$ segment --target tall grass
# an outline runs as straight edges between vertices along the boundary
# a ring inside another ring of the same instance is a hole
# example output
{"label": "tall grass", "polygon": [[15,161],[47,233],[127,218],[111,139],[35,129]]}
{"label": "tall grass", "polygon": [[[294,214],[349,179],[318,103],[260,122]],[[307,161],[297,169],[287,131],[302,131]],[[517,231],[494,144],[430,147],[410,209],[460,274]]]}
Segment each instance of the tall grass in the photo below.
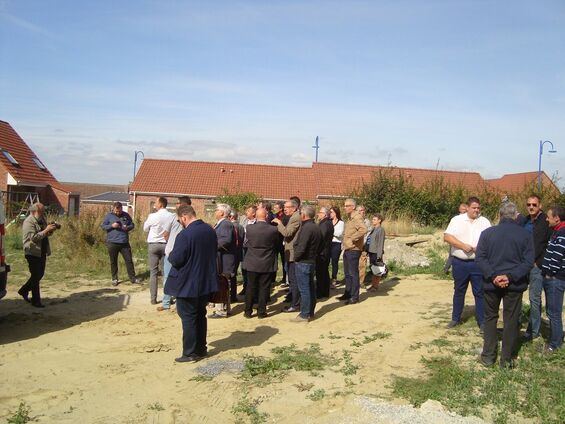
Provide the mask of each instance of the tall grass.
{"label": "tall grass", "polygon": [[[50,238],[50,245],[52,253],[51,263],[56,262],[59,272],[71,272],[76,275],[97,276],[109,276],[109,259],[106,244],[106,232],[100,228],[105,214],[85,210],[79,217],[69,217],[57,218],[57,222],[61,224],[61,229],[57,230]],[[136,221],[134,230],[130,232],[129,237],[137,273],[141,270],[137,265],[146,263],[147,253],[147,247],[141,221]],[[20,253],[23,257],[22,232],[21,223],[9,226],[6,233],[6,248],[9,255]],[[125,271],[123,262],[120,256],[120,272]],[[50,264],[50,268],[54,269],[54,264]],[[48,217],[50,222],[52,217]]]}

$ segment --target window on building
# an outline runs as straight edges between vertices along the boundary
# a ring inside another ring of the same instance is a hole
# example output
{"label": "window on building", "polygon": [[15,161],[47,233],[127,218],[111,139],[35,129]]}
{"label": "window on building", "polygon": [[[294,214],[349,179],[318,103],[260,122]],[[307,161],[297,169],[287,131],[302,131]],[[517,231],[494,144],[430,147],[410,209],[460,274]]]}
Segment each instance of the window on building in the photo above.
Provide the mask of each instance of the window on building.
{"label": "window on building", "polygon": [[46,167],[37,157],[33,157],[32,159],[33,161],[41,170],[46,171],[47,169]]}
{"label": "window on building", "polygon": [[4,150],[2,150],[2,153],[11,164],[15,166],[19,166],[19,164],[16,160],[8,151]]}

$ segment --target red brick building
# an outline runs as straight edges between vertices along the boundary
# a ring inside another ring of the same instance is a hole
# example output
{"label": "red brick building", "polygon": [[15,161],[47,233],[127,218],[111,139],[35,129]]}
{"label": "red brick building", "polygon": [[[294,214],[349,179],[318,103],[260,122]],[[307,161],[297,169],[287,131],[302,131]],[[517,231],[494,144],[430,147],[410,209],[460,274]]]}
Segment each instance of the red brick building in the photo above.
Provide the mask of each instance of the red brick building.
{"label": "red brick building", "polygon": [[12,216],[20,212],[20,210],[34,202],[39,201],[46,205],[52,212],[64,212],[70,215],[78,215],[80,194],[59,183],[37,156],[12,127],[9,123],[0,120],[0,190],[6,205],[7,215]]}

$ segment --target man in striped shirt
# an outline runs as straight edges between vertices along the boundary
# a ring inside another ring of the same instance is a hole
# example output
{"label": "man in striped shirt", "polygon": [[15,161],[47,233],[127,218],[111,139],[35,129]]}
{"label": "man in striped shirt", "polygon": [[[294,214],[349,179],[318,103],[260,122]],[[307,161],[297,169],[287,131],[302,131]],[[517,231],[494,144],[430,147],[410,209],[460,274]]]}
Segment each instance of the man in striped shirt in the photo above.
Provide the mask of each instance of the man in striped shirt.
{"label": "man in striped shirt", "polygon": [[563,345],[563,324],[562,320],[563,302],[565,287],[565,208],[554,206],[547,211],[547,219],[549,226],[553,229],[553,233],[549,241],[542,263],[542,273],[544,277],[543,286],[546,297],[547,313],[550,323],[550,339],[548,344],[544,350],[548,353],[553,353]]}

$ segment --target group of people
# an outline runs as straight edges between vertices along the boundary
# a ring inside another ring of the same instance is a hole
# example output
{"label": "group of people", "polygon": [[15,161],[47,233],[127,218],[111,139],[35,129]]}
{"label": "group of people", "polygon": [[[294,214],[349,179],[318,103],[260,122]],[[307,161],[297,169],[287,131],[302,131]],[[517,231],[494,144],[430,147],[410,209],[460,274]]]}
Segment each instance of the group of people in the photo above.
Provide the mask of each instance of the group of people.
{"label": "group of people", "polygon": [[[144,224],[148,242],[150,299],[152,304],[157,304],[157,280],[159,263],[163,261],[163,299],[158,311],[170,309],[172,300],[176,299],[177,311],[183,323],[183,356],[176,359],[181,362],[198,359],[205,355],[206,306],[212,301],[214,310],[207,318],[222,318],[230,315],[232,303],[237,301],[237,273],[240,266],[243,279],[244,316],[252,319],[255,305],[257,318],[262,319],[268,316],[267,308],[279,268],[278,257],[282,260],[283,280],[280,286],[288,290],[283,311],[297,314],[291,321],[306,323],[314,318],[317,299],[329,297],[331,288],[336,288],[339,259],[342,252],[345,278],[345,293],[338,298],[348,305],[359,303],[360,285],[365,279],[367,264],[373,265],[374,274],[367,290],[377,290],[380,282],[379,265],[383,264],[384,242],[383,216],[377,213],[371,221],[365,218],[365,208],[357,205],[354,199],[346,199],[344,207],[349,219],[344,223],[338,207],[316,209],[310,205],[301,205],[299,197],[292,197],[284,202],[264,202],[246,207],[243,219],[238,219],[238,213],[225,204],[217,204],[214,212],[216,223],[212,227],[197,218],[189,197],[178,198],[175,215],[167,210],[167,199],[159,197],[155,203],[156,212],[150,213]],[[121,252],[126,262],[130,281],[137,284],[127,235],[133,228],[131,217],[122,210],[122,205],[116,202],[112,211],[105,218],[101,226],[108,233],[107,242],[111,261],[112,285],[118,285],[117,258]],[[332,274],[330,279],[330,261],[332,265]]]}
{"label": "group of people", "polygon": [[465,205],[460,208],[460,214],[452,218],[444,234],[444,241],[450,245],[450,261],[454,283],[452,316],[447,328],[453,328],[461,323],[467,289],[470,282],[475,302],[475,317],[481,333],[485,336],[480,362],[488,368],[496,363],[498,349],[497,328],[500,303],[503,302],[503,320],[504,324],[500,360],[500,367],[512,368],[519,344],[519,332],[523,292],[529,289],[530,314],[528,327],[524,336],[525,342],[540,337],[541,317],[541,293],[545,291],[547,313],[550,326],[549,342],[544,347],[544,352],[552,353],[563,345],[563,331],[562,316],[565,285],[565,208],[557,206],[549,208],[546,215],[542,210],[541,200],[538,195],[530,195],[527,200],[528,216],[519,214],[515,204],[507,201],[501,205],[499,225],[494,226],[480,214],[481,206],[478,198],[470,197]]}

